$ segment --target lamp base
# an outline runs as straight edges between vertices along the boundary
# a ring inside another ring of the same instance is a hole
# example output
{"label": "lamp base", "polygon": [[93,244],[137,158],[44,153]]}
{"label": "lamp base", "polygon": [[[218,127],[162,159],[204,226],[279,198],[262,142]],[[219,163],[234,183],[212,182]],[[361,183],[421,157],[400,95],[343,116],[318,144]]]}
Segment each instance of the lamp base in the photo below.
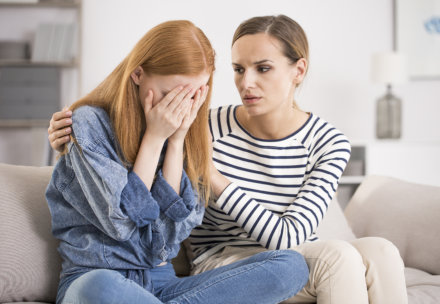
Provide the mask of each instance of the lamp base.
{"label": "lamp base", "polygon": [[376,134],[377,138],[382,139],[399,139],[401,136],[401,100],[392,94],[390,85],[388,88],[387,93],[382,97],[377,100],[376,115]]}

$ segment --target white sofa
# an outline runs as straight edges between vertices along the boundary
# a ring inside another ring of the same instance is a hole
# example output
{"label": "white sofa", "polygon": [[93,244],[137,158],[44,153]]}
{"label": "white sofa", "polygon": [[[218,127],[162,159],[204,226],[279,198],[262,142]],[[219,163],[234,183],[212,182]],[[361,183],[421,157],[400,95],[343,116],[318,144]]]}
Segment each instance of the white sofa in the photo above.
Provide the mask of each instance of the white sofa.
{"label": "white sofa", "polygon": [[[410,304],[440,304],[440,187],[435,187],[413,184],[385,177],[372,176],[365,179],[346,208],[345,217],[337,202],[333,202],[318,232],[322,239],[347,239],[364,236],[382,236],[395,243],[398,247],[407,267],[406,276]],[[60,267],[60,258],[56,250],[57,242],[51,235],[51,220],[44,193],[52,173],[52,167],[31,167],[0,164],[0,303],[53,303],[55,298]],[[190,268],[182,249],[180,255],[172,262],[178,275],[187,275]]]}

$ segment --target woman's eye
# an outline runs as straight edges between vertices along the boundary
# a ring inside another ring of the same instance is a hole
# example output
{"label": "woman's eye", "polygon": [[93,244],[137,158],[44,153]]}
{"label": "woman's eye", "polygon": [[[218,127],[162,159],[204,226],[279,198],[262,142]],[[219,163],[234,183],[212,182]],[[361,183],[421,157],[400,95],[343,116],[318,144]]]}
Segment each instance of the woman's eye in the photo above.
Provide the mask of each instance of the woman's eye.
{"label": "woman's eye", "polygon": [[235,67],[234,70],[234,72],[241,74],[244,73],[244,69],[240,67]]}
{"label": "woman's eye", "polygon": [[264,73],[270,70],[270,67],[266,66],[260,66],[259,68],[258,66],[258,71]]}

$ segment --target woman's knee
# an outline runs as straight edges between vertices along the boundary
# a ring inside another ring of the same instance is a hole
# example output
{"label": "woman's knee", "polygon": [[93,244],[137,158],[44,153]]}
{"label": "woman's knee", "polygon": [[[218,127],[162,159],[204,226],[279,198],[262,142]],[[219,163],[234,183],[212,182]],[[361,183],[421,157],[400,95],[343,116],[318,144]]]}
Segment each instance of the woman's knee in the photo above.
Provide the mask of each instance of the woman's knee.
{"label": "woman's knee", "polygon": [[358,264],[362,264],[362,258],[360,254],[355,247],[348,242],[340,240],[333,240],[329,241],[322,241],[321,247],[321,252],[319,257],[325,256],[329,257],[326,260],[330,262],[331,265],[338,264],[347,264],[352,266]]}
{"label": "woman's knee", "polygon": [[393,261],[397,261],[401,262],[401,258],[400,253],[397,247],[393,243],[388,240],[384,238],[378,237],[365,237],[353,241],[353,244],[361,254],[364,260],[369,263],[373,262],[377,260],[393,262]]}
{"label": "woman's knee", "polygon": [[340,240],[329,240],[327,241],[320,241],[301,245],[299,252],[303,254],[314,277],[318,276],[323,278],[327,276],[323,274],[333,275],[339,273],[344,273],[348,272],[353,273],[365,273],[365,266],[363,262],[361,254],[348,242]]}
{"label": "woman's knee", "polygon": [[271,257],[274,276],[278,279],[273,281],[283,282],[282,284],[276,283],[279,287],[284,286],[287,292],[296,293],[304,287],[308,280],[309,276],[309,270],[306,262],[303,256],[299,253],[293,250],[278,250],[272,252],[272,257]]}
{"label": "woman's knee", "polygon": [[88,301],[88,303],[93,303],[93,299],[101,299],[104,295],[107,296],[117,291],[118,288],[114,288],[119,285],[121,281],[125,279],[123,276],[115,271],[104,269],[98,269],[86,273],[75,280],[67,290],[66,295],[72,293],[76,298],[83,299]]}

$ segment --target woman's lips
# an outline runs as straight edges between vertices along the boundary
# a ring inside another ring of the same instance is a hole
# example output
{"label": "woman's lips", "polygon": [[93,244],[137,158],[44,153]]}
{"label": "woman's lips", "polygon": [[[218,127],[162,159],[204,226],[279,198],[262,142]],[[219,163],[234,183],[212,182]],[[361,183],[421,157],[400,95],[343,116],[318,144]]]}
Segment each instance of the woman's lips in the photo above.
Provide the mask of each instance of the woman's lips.
{"label": "woman's lips", "polygon": [[246,95],[243,99],[244,104],[250,105],[255,103],[259,101],[262,98],[260,97],[250,95]]}

